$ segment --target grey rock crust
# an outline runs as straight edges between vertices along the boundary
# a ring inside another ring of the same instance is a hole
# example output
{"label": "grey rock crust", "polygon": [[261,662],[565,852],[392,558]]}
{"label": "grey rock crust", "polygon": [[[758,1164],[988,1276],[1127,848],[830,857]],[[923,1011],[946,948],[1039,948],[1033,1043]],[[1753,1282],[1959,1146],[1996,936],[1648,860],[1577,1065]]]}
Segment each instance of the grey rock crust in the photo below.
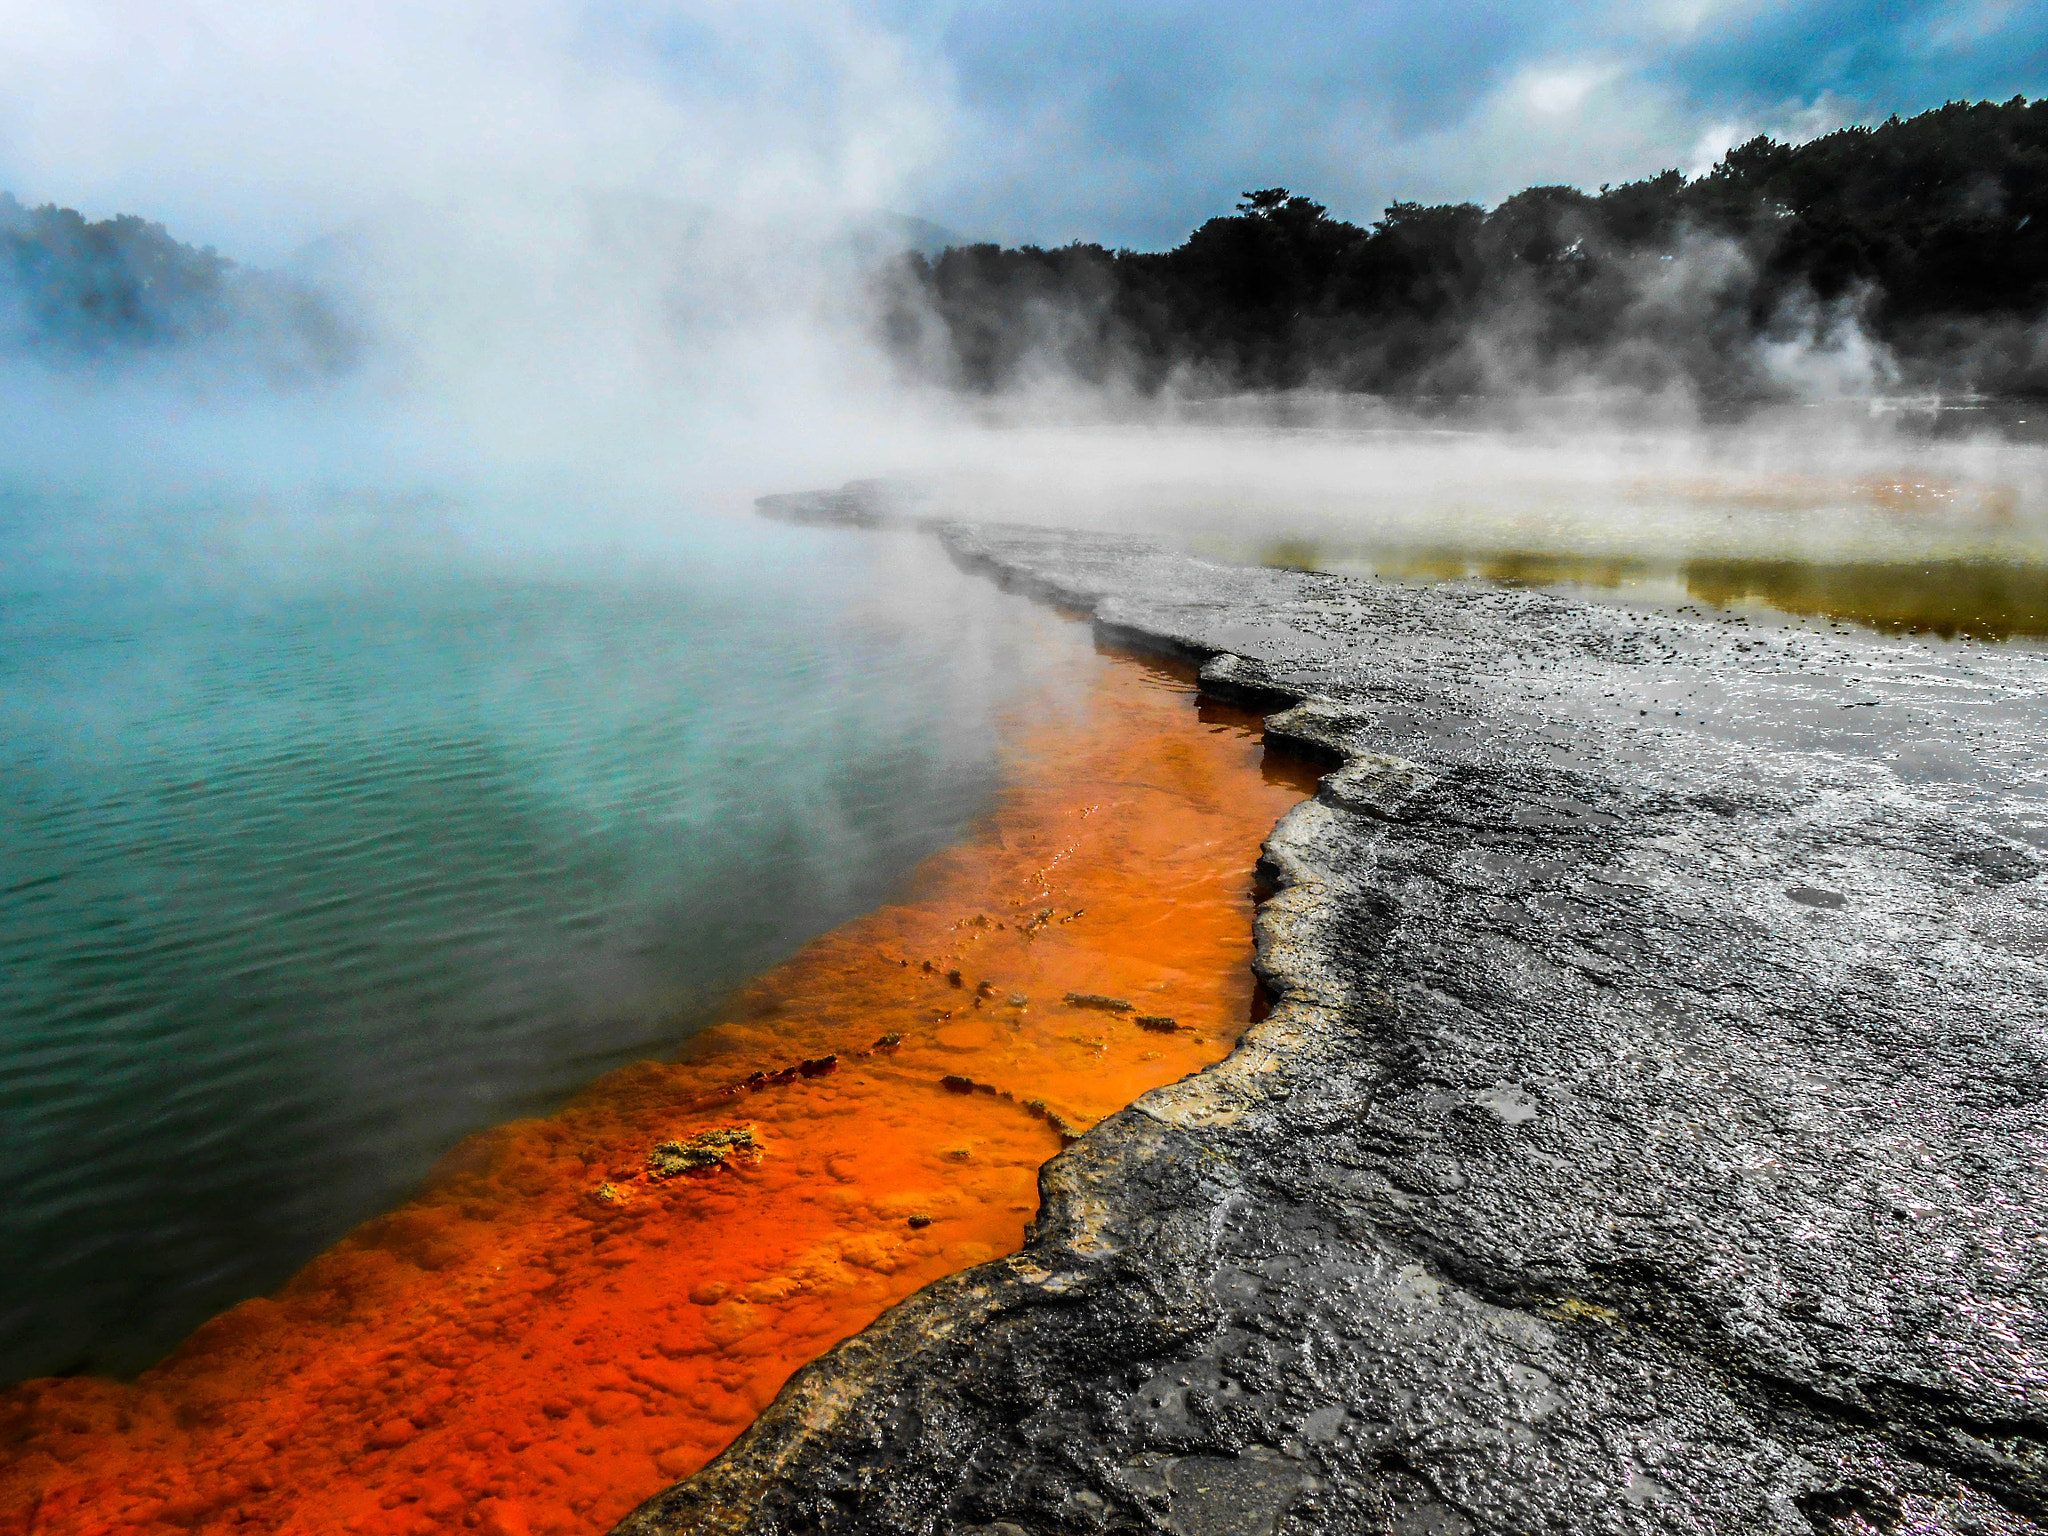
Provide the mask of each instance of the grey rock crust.
{"label": "grey rock crust", "polygon": [[[1275,1005],[1225,1063],[1139,1099],[1045,1167],[1036,1237],[1022,1253],[932,1285],[799,1374],[725,1456],[628,1517],[619,1532],[1045,1533],[2018,1532],[2048,1527],[2048,880],[2048,654],[1930,647],[1577,605],[1541,593],[1383,586],[1348,578],[1221,566],[1098,535],[944,523],[931,529],[965,566],[1091,617],[1105,638],[1198,661],[1206,690],[1268,710],[1268,748],[1320,755],[1334,770],[1266,843],[1256,963]],[[797,520],[890,522],[887,497],[860,487],[763,506]]]}

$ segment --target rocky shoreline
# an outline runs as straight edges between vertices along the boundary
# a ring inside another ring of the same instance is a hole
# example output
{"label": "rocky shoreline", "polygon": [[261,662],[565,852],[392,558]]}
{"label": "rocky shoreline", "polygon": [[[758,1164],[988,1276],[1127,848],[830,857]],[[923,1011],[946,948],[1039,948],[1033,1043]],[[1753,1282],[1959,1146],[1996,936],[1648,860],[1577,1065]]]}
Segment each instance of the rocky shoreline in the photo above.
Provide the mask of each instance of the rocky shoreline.
{"label": "rocky shoreline", "polygon": [[[619,1532],[1119,1532],[2035,1531],[2048,1521],[2048,946],[2048,655],[2036,649],[1947,648],[1580,605],[1537,592],[1395,587],[1318,574],[1220,566],[1102,535],[930,522],[962,565],[1091,618],[1104,638],[1197,662],[1207,691],[1269,711],[1268,748],[1322,757],[1333,769],[1267,841],[1256,962],[1274,1005],[1222,1065],[1141,1098],[1045,1166],[1036,1236],[1021,1254],[933,1284],[800,1373],[728,1453],[626,1519]],[[766,501],[768,516],[861,525],[915,520],[877,486]]]}

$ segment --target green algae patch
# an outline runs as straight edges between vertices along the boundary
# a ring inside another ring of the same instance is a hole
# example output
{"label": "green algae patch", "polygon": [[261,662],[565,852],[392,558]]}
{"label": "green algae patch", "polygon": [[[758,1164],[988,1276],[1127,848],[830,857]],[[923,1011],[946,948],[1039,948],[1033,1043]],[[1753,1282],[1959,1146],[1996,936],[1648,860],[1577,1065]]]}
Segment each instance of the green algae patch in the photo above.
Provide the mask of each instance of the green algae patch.
{"label": "green algae patch", "polygon": [[708,1129],[688,1138],[657,1143],[649,1152],[646,1162],[647,1173],[655,1180],[665,1180],[689,1172],[727,1166],[736,1159],[755,1160],[762,1154],[755,1124]]}

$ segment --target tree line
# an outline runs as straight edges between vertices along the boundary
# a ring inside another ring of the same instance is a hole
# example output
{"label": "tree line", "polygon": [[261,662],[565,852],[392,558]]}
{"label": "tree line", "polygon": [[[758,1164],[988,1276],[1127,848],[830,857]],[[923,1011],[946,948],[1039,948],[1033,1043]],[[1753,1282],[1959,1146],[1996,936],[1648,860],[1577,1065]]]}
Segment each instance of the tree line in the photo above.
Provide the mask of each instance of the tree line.
{"label": "tree line", "polygon": [[60,363],[103,361],[200,346],[274,374],[338,372],[354,359],[357,342],[329,299],[316,289],[288,277],[239,266],[210,247],[196,248],[173,239],[162,226],[129,214],[91,222],[72,209],[48,205],[29,209],[8,193],[0,192],[0,350]]}
{"label": "tree line", "polygon": [[1283,188],[1256,190],[1167,253],[1144,253],[1079,243],[1056,249],[979,244],[900,258],[883,280],[882,336],[905,373],[972,391],[999,391],[1049,377],[1156,389],[1259,390],[1293,388],[1452,394],[1596,384],[1741,397],[1784,391],[1815,370],[1845,385],[2037,392],[2048,381],[2048,100],[1950,104],[1909,119],[1846,128],[1798,146],[1754,137],[1696,178],[1674,170],[1591,193],[1563,185],[1530,187],[1493,207],[1396,202],[1367,228],[1333,217],[1323,204]]}
{"label": "tree line", "polygon": [[[1284,188],[1257,189],[1168,252],[975,244],[885,259],[876,282],[879,335],[906,376],[989,393],[1051,380],[1200,393],[1307,388],[1427,396],[1600,386],[1741,398],[1819,387],[2048,392],[2048,100],[1997,103],[1952,103],[1912,118],[1847,128],[1796,146],[1756,137],[1695,178],[1674,170],[1591,193],[1563,185],[1530,187],[1494,206],[1395,202],[1367,227],[1334,217],[1322,203]],[[246,268],[129,214],[93,223],[67,207],[28,207],[0,192],[0,350],[66,364],[204,353],[276,379],[340,372],[360,357],[366,342],[336,297],[292,276]]]}

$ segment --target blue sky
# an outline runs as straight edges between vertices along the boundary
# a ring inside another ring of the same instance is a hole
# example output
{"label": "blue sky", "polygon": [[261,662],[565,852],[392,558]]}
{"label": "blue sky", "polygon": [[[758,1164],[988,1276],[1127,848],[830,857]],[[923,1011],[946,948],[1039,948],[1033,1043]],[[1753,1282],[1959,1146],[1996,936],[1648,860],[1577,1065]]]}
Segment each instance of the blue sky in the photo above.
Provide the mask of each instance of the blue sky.
{"label": "blue sky", "polygon": [[1725,146],[1760,131],[1795,138],[1948,99],[2048,94],[2048,5],[2005,0],[1774,3],[1680,0],[1250,5],[1201,0],[1038,0],[358,0],[346,7],[315,0],[0,0],[0,186],[94,213],[133,210],[260,260],[390,200],[513,181],[621,186],[761,213],[890,206],[983,238],[1166,247],[1250,186],[1288,184],[1363,222],[1394,198],[1493,201],[1532,182],[1598,183],[1710,163]]}
{"label": "blue sky", "polygon": [[1711,3],[1593,4],[1534,0],[1450,7],[1421,0],[1260,7],[1187,1],[1104,7],[1064,0],[1029,7],[972,2],[949,7],[933,31],[977,130],[935,197],[934,216],[1012,238],[1093,238],[1145,247],[1169,244],[1248,185],[1282,184],[1311,192],[1350,218],[1368,220],[1394,197],[1489,202],[1532,182],[1598,183],[1709,163],[1727,143],[1761,130],[1803,138],[1841,123],[1915,112],[1953,98],[2000,98],[2048,91],[2048,7],[2037,3]]}

